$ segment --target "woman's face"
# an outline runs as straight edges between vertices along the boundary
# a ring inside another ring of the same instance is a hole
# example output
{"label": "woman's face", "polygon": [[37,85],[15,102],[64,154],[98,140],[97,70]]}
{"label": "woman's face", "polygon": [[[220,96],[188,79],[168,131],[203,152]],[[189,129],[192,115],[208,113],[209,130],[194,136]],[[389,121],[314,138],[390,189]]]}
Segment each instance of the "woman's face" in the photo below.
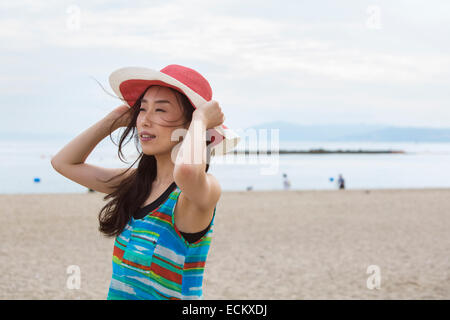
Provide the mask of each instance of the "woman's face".
{"label": "woman's face", "polygon": [[[181,134],[175,134],[176,141],[171,140],[173,131],[179,128],[188,129],[189,123],[186,124],[182,108],[177,99],[174,92],[169,88],[161,86],[151,86],[146,92],[141,101],[140,108],[136,122],[137,129],[142,148],[143,154],[152,155],[167,153],[171,153],[173,147],[179,143],[178,138]],[[149,140],[145,140],[142,136],[143,132],[156,136]],[[183,137],[185,133],[182,132]]]}

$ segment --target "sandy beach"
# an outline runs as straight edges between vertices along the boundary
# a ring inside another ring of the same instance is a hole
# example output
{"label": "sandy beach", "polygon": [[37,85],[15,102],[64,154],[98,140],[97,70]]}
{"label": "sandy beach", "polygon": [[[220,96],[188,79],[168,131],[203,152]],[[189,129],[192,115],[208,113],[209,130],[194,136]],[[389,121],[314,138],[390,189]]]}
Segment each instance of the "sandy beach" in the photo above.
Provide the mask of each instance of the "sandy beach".
{"label": "sandy beach", "polygon": [[[212,243],[206,266],[204,282],[204,299],[450,299],[450,189],[399,190],[266,191],[224,192],[217,207]],[[105,203],[101,193],[74,194],[0,195],[0,232],[2,239],[0,246],[0,299],[106,299],[110,279],[113,239],[104,238],[98,231],[97,213]],[[79,266],[81,273],[81,289],[69,289],[66,284],[68,277],[67,268],[72,265]],[[378,266],[380,273],[380,288],[369,289],[367,268],[372,265]]]}

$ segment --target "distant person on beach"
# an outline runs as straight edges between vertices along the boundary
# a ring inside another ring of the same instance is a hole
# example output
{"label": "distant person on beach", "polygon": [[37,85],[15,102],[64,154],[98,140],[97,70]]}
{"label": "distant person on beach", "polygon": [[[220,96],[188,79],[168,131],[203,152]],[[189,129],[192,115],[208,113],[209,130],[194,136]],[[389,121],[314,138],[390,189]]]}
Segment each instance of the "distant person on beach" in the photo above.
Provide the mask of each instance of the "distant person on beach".
{"label": "distant person on beach", "polygon": [[345,181],[343,177],[342,178],[342,174],[339,174],[338,185],[339,189],[345,189]]}
{"label": "distant person on beach", "polygon": [[[137,67],[127,67],[114,71],[108,79],[115,93],[125,104],[118,106],[96,123],[73,139],[52,158],[51,164],[58,173],[87,188],[106,194],[105,199],[110,199],[98,214],[99,230],[104,236],[115,238],[112,254],[112,271],[107,300],[196,300],[203,299],[202,281],[213,230],[216,207],[221,194],[221,189],[218,179],[208,172],[211,156],[226,154],[238,144],[240,137],[229,128],[223,132],[224,113],[218,102],[212,99],[212,90],[207,80],[195,70],[176,64],[171,64],[160,70]],[[84,163],[99,142],[120,128],[126,128],[121,133],[118,149],[119,159],[122,152],[123,144],[134,138],[136,149],[140,151],[135,168],[110,168]]]}
{"label": "distant person on beach", "polygon": [[291,186],[291,183],[287,177],[287,174],[283,173],[283,182],[284,190],[289,190]]}

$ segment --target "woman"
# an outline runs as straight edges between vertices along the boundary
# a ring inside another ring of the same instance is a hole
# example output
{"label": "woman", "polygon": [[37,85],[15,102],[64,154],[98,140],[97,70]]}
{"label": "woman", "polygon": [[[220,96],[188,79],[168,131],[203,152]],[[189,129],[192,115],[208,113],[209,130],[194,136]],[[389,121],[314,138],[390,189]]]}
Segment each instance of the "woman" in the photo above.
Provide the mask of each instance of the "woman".
{"label": "woman", "polygon": [[[212,100],[212,91],[206,79],[193,69],[177,65],[170,65],[159,71],[142,68],[125,68],[115,71],[109,78],[113,89],[128,105],[119,106],[99,122],[78,136],[53,157],[52,164],[59,173],[84,186],[106,194],[105,199],[112,198],[99,213],[100,231],[107,236],[114,236],[113,267],[108,299],[203,299],[202,283],[205,263],[209,250],[216,206],[221,194],[221,188],[216,178],[208,172],[210,155],[229,152],[239,141],[239,136],[223,125],[224,115],[217,101]],[[84,163],[89,154],[101,140],[120,127],[127,127],[120,138],[119,158],[123,141],[130,132],[135,133],[136,144],[142,146],[137,169],[108,169]]]}

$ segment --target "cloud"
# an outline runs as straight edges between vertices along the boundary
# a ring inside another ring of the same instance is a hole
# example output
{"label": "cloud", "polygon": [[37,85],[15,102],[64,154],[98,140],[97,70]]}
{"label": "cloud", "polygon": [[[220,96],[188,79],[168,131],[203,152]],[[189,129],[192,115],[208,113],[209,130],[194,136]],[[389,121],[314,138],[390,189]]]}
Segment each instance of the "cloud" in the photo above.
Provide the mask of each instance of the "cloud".
{"label": "cloud", "polygon": [[[163,3],[152,7],[111,8],[106,10],[96,10],[95,6],[79,5],[49,7],[43,4],[25,1],[27,13],[23,19],[11,18],[0,21],[0,38],[8,41],[8,48],[23,50],[47,46],[51,47],[130,50],[162,56],[171,59],[179,58],[214,63],[218,61],[226,61],[233,76],[254,77],[270,74],[284,74],[300,85],[308,81],[308,76],[355,82],[418,83],[435,79],[448,80],[450,61],[448,56],[433,54],[416,55],[412,52],[388,53],[365,48],[356,44],[345,48],[336,39],[318,38],[313,37],[318,32],[341,30],[342,34],[354,32],[362,28],[362,22],[305,23],[279,20],[273,20],[248,16],[233,16],[207,12],[207,8],[202,11],[186,2]],[[69,24],[75,21],[80,24],[78,29],[71,29]],[[74,20],[74,16],[80,17]]]}
{"label": "cloud", "polygon": [[[38,90],[42,93],[52,83],[77,77],[74,86],[93,73],[105,75],[118,65],[141,65],[149,61],[156,66],[169,61],[178,61],[205,71],[213,82],[215,90],[236,114],[243,108],[267,110],[257,116],[271,118],[270,112],[279,108],[278,101],[283,101],[283,107],[298,110],[302,106],[324,113],[334,104],[344,106],[358,114],[368,100],[389,119],[388,108],[406,109],[409,104],[417,111],[426,99],[432,100],[433,86],[440,89],[450,81],[450,58],[447,44],[441,40],[449,37],[448,28],[442,28],[441,24],[449,6],[446,2],[436,1],[429,4],[426,14],[420,16],[422,8],[417,1],[395,2],[379,1],[382,28],[378,31],[366,27],[368,2],[351,1],[344,5],[336,5],[333,1],[305,2],[215,1],[138,1],[130,3],[103,0],[68,2],[52,1],[18,1],[1,3],[0,35],[1,57],[0,92],[11,95]],[[444,106],[448,99],[442,92],[434,106]]]}

